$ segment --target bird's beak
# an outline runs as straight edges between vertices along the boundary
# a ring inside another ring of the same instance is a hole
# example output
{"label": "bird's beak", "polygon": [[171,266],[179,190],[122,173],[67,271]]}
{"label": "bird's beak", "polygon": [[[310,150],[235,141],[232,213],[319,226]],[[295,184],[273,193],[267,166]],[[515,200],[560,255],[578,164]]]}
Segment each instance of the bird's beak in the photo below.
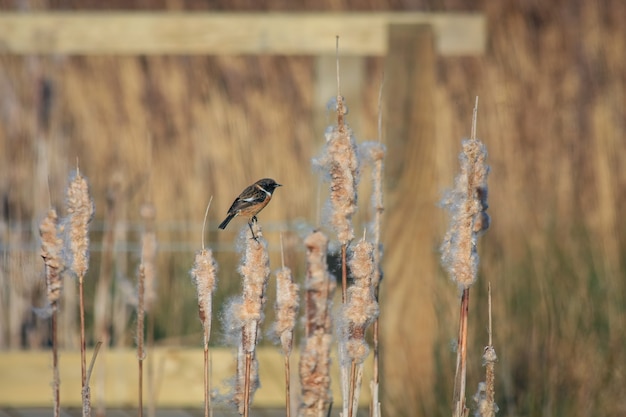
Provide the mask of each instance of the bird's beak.
{"label": "bird's beak", "polygon": [[276,186],[282,186],[282,184],[278,184],[277,182]]}

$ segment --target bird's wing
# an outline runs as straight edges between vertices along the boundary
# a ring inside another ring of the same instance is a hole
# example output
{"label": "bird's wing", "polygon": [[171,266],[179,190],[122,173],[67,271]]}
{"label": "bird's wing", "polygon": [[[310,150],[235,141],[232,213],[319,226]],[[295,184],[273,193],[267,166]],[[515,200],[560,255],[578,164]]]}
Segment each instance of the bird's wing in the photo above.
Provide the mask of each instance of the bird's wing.
{"label": "bird's wing", "polygon": [[237,211],[247,207],[257,199],[258,195],[258,190],[252,185],[246,188],[234,201],[227,213],[236,213]]}

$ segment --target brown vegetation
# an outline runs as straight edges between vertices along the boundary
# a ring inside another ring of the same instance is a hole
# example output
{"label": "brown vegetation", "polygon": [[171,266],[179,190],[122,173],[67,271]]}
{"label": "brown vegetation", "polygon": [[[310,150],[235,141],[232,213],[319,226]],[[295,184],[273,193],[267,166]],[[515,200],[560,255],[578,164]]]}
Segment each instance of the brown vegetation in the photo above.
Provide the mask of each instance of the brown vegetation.
{"label": "brown vegetation", "polygon": [[304,242],[307,252],[307,267],[304,288],[304,338],[299,368],[300,379],[302,388],[298,417],[314,417],[326,415],[333,402],[333,398],[330,389],[330,355],[333,339],[332,333],[333,329],[331,309],[334,292],[336,288],[336,280],[328,273],[327,264],[328,238],[322,231],[315,231],[307,236]]}
{"label": "brown vegetation", "polygon": [[[441,276],[423,272],[428,262],[437,262],[432,229],[442,230],[442,217],[432,208],[440,198],[419,199],[419,181],[430,182],[434,194],[452,182],[458,141],[466,132],[474,95],[481,96],[481,121],[478,132],[489,148],[494,180],[490,185],[490,210],[496,222],[481,244],[481,275],[489,276],[494,288],[495,343],[499,348],[502,413],[582,415],[592,410],[605,415],[623,414],[624,352],[624,228],[619,216],[626,194],[626,128],[623,122],[626,85],[626,29],[620,20],[626,13],[623,1],[583,2],[520,2],[512,1],[483,1],[476,9],[488,15],[489,47],[484,57],[438,58],[434,89],[432,153],[403,166],[405,178],[388,180],[395,187],[387,205],[385,279],[380,298],[393,295],[393,302],[383,307],[381,319],[391,330],[380,335],[396,360],[407,366],[386,377],[403,385],[387,391],[383,405],[397,412],[408,409],[432,416],[439,405],[446,413],[450,380],[445,377],[454,366],[448,343],[455,334],[449,283]],[[3,347],[42,346],[43,340],[28,311],[38,303],[37,257],[21,249],[33,242],[28,223],[43,217],[48,206],[35,202],[43,195],[34,195],[38,146],[47,143],[51,206],[61,207],[66,176],[78,157],[83,171],[89,176],[96,207],[105,207],[106,190],[120,177],[120,219],[137,223],[151,165],[155,207],[159,209],[158,240],[164,242],[197,242],[197,231],[172,227],[175,221],[198,218],[209,193],[215,195],[214,221],[226,210],[234,191],[262,174],[282,180],[287,190],[261,215],[265,230],[286,230],[286,242],[295,242],[297,218],[313,219],[317,202],[308,160],[321,147],[320,132],[311,132],[313,58],[306,57],[22,57],[0,56],[0,191],[3,201],[0,237],[5,251],[1,261],[0,343]],[[166,342],[180,342],[196,325],[192,288],[180,279],[193,260],[193,249],[158,258],[157,269],[164,272],[159,308],[153,313]],[[375,137],[376,104],[382,59],[368,58],[363,97],[350,97],[363,103],[360,137]],[[347,1],[315,3],[315,9],[403,9],[405,4]],[[223,269],[237,262],[230,248],[233,233],[207,232],[220,249],[215,254]],[[306,7],[271,3],[223,2],[215,8],[268,9]],[[137,252],[117,258],[115,276],[131,276],[137,264]],[[154,1],[150,7],[201,7],[195,2]],[[71,346],[73,324],[61,324],[62,344]],[[47,110],[50,117],[46,136],[41,136],[37,121]],[[484,330],[484,314],[479,312],[469,337]],[[479,279],[472,294],[478,306],[486,284]],[[238,282],[224,278],[220,296],[233,291]],[[286,244],[286,258],[302,259],[295,244]],[[71,311],[72,288],[66,284],[62,304]],[[464,2],[452,0],[443,5],[453,11],[467,7]],[[442,8],[442,2],[417,2],[419,9]],[[119,235],[135,244],[138,238],[128,228]],[[89,2],[64,2],[64,7],[89,6]],[[572,400],[563,404],[560,392],[572,392]],[[481,363],[470,359],[468,375],[479,375],[470,368]],[[51,95],[44,101],[43,85],[51,86]],[[99,243],[100,231],[94,227],[92,242]],[[411,320],[394,318],[394,311],[400,311]],[[100,262],[100,253],[93,251],[92,262]],[[88,294],[96,283],[86,280]],[[2,1],[0,7],[13,7],[13,2]]]}

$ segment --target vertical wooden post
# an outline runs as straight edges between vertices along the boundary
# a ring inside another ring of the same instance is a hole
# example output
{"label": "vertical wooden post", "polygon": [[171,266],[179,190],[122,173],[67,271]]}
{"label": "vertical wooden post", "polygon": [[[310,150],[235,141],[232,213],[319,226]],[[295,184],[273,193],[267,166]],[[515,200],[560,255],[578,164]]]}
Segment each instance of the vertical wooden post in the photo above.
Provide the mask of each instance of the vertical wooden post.
{"label": "vertical wooden post", "polygon": [[[433,29],[428,25],[390,25],[388,52],[385,65],[384,109],[385,142],[389,148],[386,169],[387,191],[385,237],[385,274],[381,289],[381,302],[382,406],[388,409],[382,414],[410,414],[417,409],[428,409],[427,400],[433,384],[432,348],[435,337],[435,318],[433,302],[433,284],[438,272],[438,246],[440,237],[441,219],[436,204],[440,197],[435,175],[436,170],[435,161],[436,140],[435,129],[435,77],[436,61]],[[393,409],[394,404],[415,405],[413,411]]]}

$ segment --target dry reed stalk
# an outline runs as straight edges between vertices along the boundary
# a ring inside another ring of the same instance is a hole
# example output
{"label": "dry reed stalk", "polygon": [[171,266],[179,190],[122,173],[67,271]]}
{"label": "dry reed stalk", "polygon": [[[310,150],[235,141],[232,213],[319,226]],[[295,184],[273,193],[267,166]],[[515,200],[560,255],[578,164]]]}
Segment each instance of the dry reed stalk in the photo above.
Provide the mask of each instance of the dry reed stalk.
{"label": "dry reed stalk", "polygon": [[[137,346],[138,372],[138,415],[143,417],[143,363],[147,355],[144,342],[146,314],[156,301],[156,259],[157,249],[156,234],[154,230],[154,221],[156,214],[155,207],[150,203],[145,203],[141,206],[140,215],[144,221],[144,230],[142,234],[141,261],[138,272],[137,293],[137,326],[136,330]],[[151,369],[149,368],[148,388],[149,394],[149,413],[152,417],[155,413],[154,404],[154,391],[150,381]],[[148,343],[153,342],[153,331],[149,325],[148,339]]]}
{"label": "dry reed stalk", "polygon": [[138,371],[138,413],[139,417],[143,416],[143,360],[145,359],[144,342],[144,297],[145,293],[144,289],[145,281],[145,269],[143,263],[141,263],[138,270],[137,301],[137,325],[136,329],[137,347]]}
{"label": "dry reed stalk", "polygon": [[[146,337],[146,343],[149,349],[154,344],[154,318],[149,314],[157,299],[156,265],[157,249],[157,242],[155,228],[156,209],[153,204],[148,202],[142,204],[140,208],[140,216],[144,223],[144,229],[141,238],[141,263],[143,267],[143,310],[144,318],[143,323],[147,324]],[[153,382],[153,362],[148,358],[147,380],[148,404],[148,416],[154,417],[156,413],[155,406],[155,396]],[[143,351],[143,359],[147,358],[147,352]],[[142,328],[142,335],[145,333]]]}
{"label": "dry reed stalk", "polygon": [[291,354],[293,343],[293,333],[296,321],[296,318],[299,307],[298,293],[299,289],[298,285],[293,280],[292,273],[290,268],[284,266],[276,272],[277,289],[276,312],[276,332],[279,336],[283,353],[287,356]]}
{"label": "dry reed stalk", "polygon": [[461,298],[456,368],[453,401],[453,416],[460,417],[467,414],[465,398],[467,358],[467,328],[469,308],[469,289],[476,279],[479,259],[476,244],[478,236],[489,227],[489,217],[486,212],[487,206],[487,178],[489,169],[485,162],[487,154],[484,144],[476,139],[476,126],[478,99],[477,97],[473,114],[471,138],[462,143],[463,150],[459,157],[462,170],[455,180],[455,187],[446,197],[444,205],[451,214],[451,221],[442,246],[442,264],[462,292]]}
{"label": "dry reed stalk", "polygon": [[286,416],[291,417],[290,360],[290,356],[293,346],[293,334],[299,307],[299,302],[298,295],[299,287],[293,280],[291,269],[284,265],[284,255],[282,249],[282,234],[281,236],[281,256],[283,256],[282,267],[276,273],[277,292],[275,309],[276,313],[275,332],[279,337],[284,357],[285,371],[285,382],[286,390],[285,394],[286,408]]}
{"label": "dry reed stalk", "polygon": [[54,417],[60,417],[60,384],[58,352],[57,315],[58,305],[62,290],[62,278],[61,274],[64,268],[64,264],[61,254],[63,247],[63,242],[59,235],[59,230],[57,213],[54,209],[50,209],[47,215],[41,223],[40,228],[41,243],[42,248],[41,255],[44,261],[45,269],[47,295],[51,316],[52,361],[53,371],[53,391]]}
{"label": "dry reed stalk", "polygon": [[90,413],[90,405],[89,390],[87,383],[85,328],[84,305],[84,279],[89,263],[89,246],[88,227],[94,212],[94,206],[89,195],[88,185],[86,180],[77,169],[75,174],[67,190],[67,210],[68,214],[69,236],[68,240],[70,260],[70,269],[78,279],[79,285],[80,336],[81,362],[81,381],[83,400],[83,417],[88,417]]}
{"label": "dry reed stalk", "polygon": [[144,267],[145,283],[144,289],[145,293],[144,298],[144,308],[145,312],[150,312],[157,300],[156,264],[157,252],[157,242],[155,228],[156,209],[152,203],[143,203],[140,208],[140,216],[144,223],[144,228],[141,239],[141,255],[142,263]]}
{"label": "dry reed stalk", "polygon": [[336,286],[335,280],[329,273],[327,267],[327,261],[328,239],[325,234],[319,231],[315,231],[305,238],[307,263],[304,300],[305,332],[305,339],[302,349],[299,368],[301,387],[301,402],[298,413],[298,417],[321,417],[327,414],[332,403],[332,394],[330,390],[330,352],[332,341],[332,323],[331,314],[332,300]]}
{"label": "dry reed stalk", "polygon": [[196,287],[197,292],[199,317],[203,327],[203,344],[204,350],[203,354],[204,364],[204,407],[205,417],[211,416],[210,390],[209,365],[209,344],[211,331],[212,317],[212,308],[213,294],[216,288],[217,278],[217,264],[210,249],[205,249],[204,240],[206,221],[212,198],[207,205],[202,230],[202,250],[196,253],[193,267],[190,273],[192,280]]}
{"label": "dry reed stalk", "polygon": [[[326,174],[325,178],[330,184],[329,204],[329,221],[341,246],[341,295],[342,305],[347,302],[348,283],[347,278],[347,257],[348,247],[354,236],[352,217],[357,209],[357,189],[359,174],[359,162],[356,143],[351,130],[345,120],[347,109],[344,98],[341,94],[339,68],[338,46],[339,38],[337,37],[337,54],[336,65],[337,85],[336,108],[337,124],[328,129],[325,136],[326,142],[322,155],[314,160],[314,165]],[[346,361],[340,359],[341,387],[349,387],[349,372]],[[344,357],[346,348],[341,339],[338,347],[340,358]],[[346,406],[348,400],[344,395],[343,402],[343,410],[350,408]]]}
{"label": "dry reed stalk", "polygon": [[342,318],[342,339],[341,344],[345,345],[346,361],[350,361],[350,370],[347,387],[344,387],[344,416],[351,417],[355,415],[360,391],[360,377],[362,373],[363,363],[369,352],[368,346],[365,340],[365,333],[369,325],[378,317],[379,307],[376,298],[373,284],[377,266],[374,257],[375,250],[373,244],[363,239],[354,247],[349,263],[354,282],[348,290],[348,301],[343,305]]}
{"label": "dry reed stalk", "polygon": [[253,223],[252,227],[245,230],[245,250],[242,263],[238,269],[243,279],[243,293],[236,317],[241,324],[241,338],[238,357],[238,375],[233,400],[237,406],[239,413],[246,417],[249,415],[250,404],[258,385],[258,363],[256,357],[256,349],[260,328],[263,318],[263,309],[266,299],[266,289],[270,274],[269,263],[269,255],[267,249],[267,242],[263,237],[261,228],[258,223]]}
{"label": "dry reed stalk", "polygon": [[194,265],[191,271],[192,279],[196,286],[198,299],[199,317],[203,327],[204,369],[204,403],[205,417],[209,417],[210,413],[210,393],[209,364],[209,346],[212,318],[212,297],[216,287],[217,277],[217,264],[210,249],[203,249],[195,254],[195,258]]}
{"label": "dry reed stalk", "polygon": [[83,400],[82,409],[83,416],[89,416],[91,413],[91,396],[89,383],[98,353],[102,345],[102,342],[97,342],[94,348],[94,350],[89,366],[86,371],[86,381],[84,386],[82,390],[82,396]]}
{"label": "dry reed stalk", "polygon": [[[380,282],[382,278],[382,253],[381,234],[382,216],[384,211],[383,198],[383,177],[384,159],[386,151],[385,146],[381,143],[382,139],[382,110],[383,84],[382,82],[379,90],[378,107],[378,142],[369,143],[367,146],[362,145],[361,148],[366,150],[365,154],[373,166],[372,171],[372,175],[373,189],[371,202],[374,215],[373,225],[374,261],[374,273],[372,279],[372,285],[377,302],[379,299],[379,292]],[[381,406],[379,400],[380,378],[379,371],[379,317],[376,317],[373,324],[373,373],[372,380],[370,384],[372,395],[370,407],[370,417],[380,417],[381,413]]]}
{"label": "dry reed stalk", "polygon": [[497,357],[492,338],[492,314],[491,285],[489,282],[488,287],[488,317],[489,321],[488,332],[488,344],[484,349],[482,358],[483,364],[486,368],[486,374],[485,381],[479,383],[477,392],[474,396],[474,400],[477,405],[477,415],[481,417],[494,417],[498,410],[498,406],[495,402],[495,365]]}
{"label": "dry reed stalk", "polygon": [[[383,173],[385,148],[380,142],[370,148],[370,157],[374,164],[373,173],[373,191],[372,204],[374,211],[374,225],[373,229],[374,239],[374,274],[372,279],[372,283],[376,300],[379,300],[380,283],[382,278],[382,255],[381,232],[382,215],[384,210],[383,201]],[[372,417],[377,417],[381,416],[379,398],[380,381],[379,364],[379,319],[377,316],[373,324],[373,360],[372,395],[372,399],[370,407],[370,413]]]}
{"label": "dry reed stalk", "polygon": [[[329,203],[330,207],[330,222],[341,245],[342,273],[342,302],[345,303],[347,294],[347,248],[350,242],[354,237],[354,232],[352,224],[352,217],[357,209],[357,188],[359,173],[359,164],[355,139],[350,128],[344,120],[348,110],[340,91],[339,60],[337,56],[337,90],[336,103],[337,125],[328,130],[325,136],[326,142],[322,155],[314,160],[314,165],[327,174],[330,185]],[[338,50],[338,37],[337,39],[337,52]]]}

